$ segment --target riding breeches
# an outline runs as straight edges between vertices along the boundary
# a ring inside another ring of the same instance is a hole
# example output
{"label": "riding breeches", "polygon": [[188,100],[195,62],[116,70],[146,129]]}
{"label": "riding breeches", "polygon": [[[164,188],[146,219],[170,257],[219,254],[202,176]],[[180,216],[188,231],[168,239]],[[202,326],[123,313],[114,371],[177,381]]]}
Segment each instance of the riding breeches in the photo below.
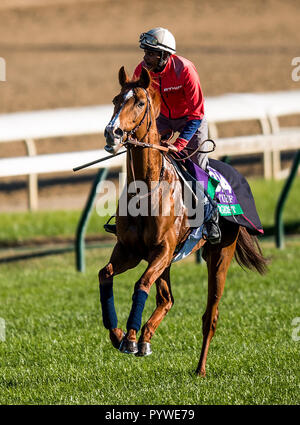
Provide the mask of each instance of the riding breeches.
{"label": "riding breeches", "polygon": [[[203,152],[208,151],[211,147],[210,143],[205,141],[208,139],[208,126],[206,118],[203,118],[200,126],[196,132],[187,145],[190,149],[197,149],[200,145],[202,152],[198,152],[190,158],[195,162],[195,163],[205,170],[208,164],[208,154]],[[164,132],[164,134],[167,130],[171,130],[174,132],[181,132],[187,122],[187,118],[169,119],[163,115],[161,113],[156,121],[158,130],[160,133]]]}

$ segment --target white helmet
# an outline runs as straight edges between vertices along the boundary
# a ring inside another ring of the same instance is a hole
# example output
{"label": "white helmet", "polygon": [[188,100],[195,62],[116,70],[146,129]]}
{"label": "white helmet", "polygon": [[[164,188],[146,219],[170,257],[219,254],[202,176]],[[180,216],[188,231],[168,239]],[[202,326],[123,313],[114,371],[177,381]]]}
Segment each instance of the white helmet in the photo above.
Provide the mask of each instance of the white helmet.
{"label": "white helmet", "polygon": [[176,44],[175,39],[171,32],[164,28],[158,27],[153,29],[152,29],[145,33],[142,33],[139,40],[140,44],[140,48],[144,49],[165,51],[172,54],[176,53]]}

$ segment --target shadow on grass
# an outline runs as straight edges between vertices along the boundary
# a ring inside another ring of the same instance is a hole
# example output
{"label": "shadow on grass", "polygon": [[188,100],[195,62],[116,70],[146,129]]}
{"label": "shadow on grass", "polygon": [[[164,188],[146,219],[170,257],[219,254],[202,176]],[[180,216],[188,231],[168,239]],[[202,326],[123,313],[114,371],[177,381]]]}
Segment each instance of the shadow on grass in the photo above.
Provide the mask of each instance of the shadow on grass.
{"label": "shadow on grass", "polygon": [[[284,224],[284,227],[285,235],[293,235],[300,234],[300,223],[298,220],[297,222],[289,223]],[[262,239],[262,241],[264,237],[268,237],[275,236],[275,227],[274,225],[272,226],[264,226],[264,236],[263,236],[259,239]]]}
{"label": "shadow on grass", "polygon": [[[0,263],[7,263],[29,259],[48,256],[51,255],[59,255],[65,253],[74,251],[74,245],[55,247],[51,246],[48,250],[46,246],[44,249],[32,249],[28,248],[28,252],[19,253],[15,255],[11,255],[7,257],[0,258]],[[300,235],[300,222],[299,221],[291,223],[288,223],[284,225],[285,236]],[[113,247],[113,241],[106,240],[100,244],[93,241],[89,242],[87,239],[86,244],[86,249],[100,248]],[[264,235],[259,237],[262,242],[266,238],[275,237],[275,226],[265,226],[264,229]],[[9,243],[6,244],[9,246]]]}

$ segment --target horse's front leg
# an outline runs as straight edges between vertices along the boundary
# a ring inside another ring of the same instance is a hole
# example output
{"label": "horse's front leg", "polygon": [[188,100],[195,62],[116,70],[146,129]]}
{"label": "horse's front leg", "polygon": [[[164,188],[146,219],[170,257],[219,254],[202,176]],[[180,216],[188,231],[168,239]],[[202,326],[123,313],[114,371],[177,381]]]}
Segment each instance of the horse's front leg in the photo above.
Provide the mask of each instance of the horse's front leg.
{"label": "horse's front leg", "polygon": [[172,256],[173,251],[170,247],[169,243],[165,242],[155,249],[151,254],[148,267],[142,276],[136,284],[132,300],[132,306],[127,323],[127,333],[122,344],[121,351],[128,353],[132,353],[136,354],[138,351],[138,347],[136,339],[137,332],[140,330],[143,310],[152,284],[159,278],[165,269],[169,266]]}
{"label": "horse's front leg", "polygon": [[171,291],[170,276],[170,266],[164,270],[162,274],[156,281],[157,294],[156,295],[156,308],[150,318],[143,327],[141,333],[138,343],[138,356],[146,356],[152,353],[150,341],[159,325],[173,305],[174,303],[174,299]]}
{"label": "horse's front leg", "polygon": [[119,349],[125,333],[116,325],[118,324],[117,315],[115,310],[113,290],[113,277],[118,274],[122,273],[131,268],[135,267],[141,260],[140,256],[130,254],[130,250],[126,249],[119,241],[115,246],[109,262],[106,266],[99,271],[99,278],[100,300],[102,308],[102,313],[103,323],[106,329],[108,329],[110,333],[110,338],[112,343],[115,348]]}

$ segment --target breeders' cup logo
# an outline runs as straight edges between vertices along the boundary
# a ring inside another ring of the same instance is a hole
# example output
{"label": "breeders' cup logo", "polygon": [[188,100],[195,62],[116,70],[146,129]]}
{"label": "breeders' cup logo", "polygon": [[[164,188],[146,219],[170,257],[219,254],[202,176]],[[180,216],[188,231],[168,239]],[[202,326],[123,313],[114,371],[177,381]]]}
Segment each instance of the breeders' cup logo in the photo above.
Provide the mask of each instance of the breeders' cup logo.
{"label": "breeders' cup logo", "polygon": [[6,81],[6,63],[4,58],[0,57],[0,81]]}

